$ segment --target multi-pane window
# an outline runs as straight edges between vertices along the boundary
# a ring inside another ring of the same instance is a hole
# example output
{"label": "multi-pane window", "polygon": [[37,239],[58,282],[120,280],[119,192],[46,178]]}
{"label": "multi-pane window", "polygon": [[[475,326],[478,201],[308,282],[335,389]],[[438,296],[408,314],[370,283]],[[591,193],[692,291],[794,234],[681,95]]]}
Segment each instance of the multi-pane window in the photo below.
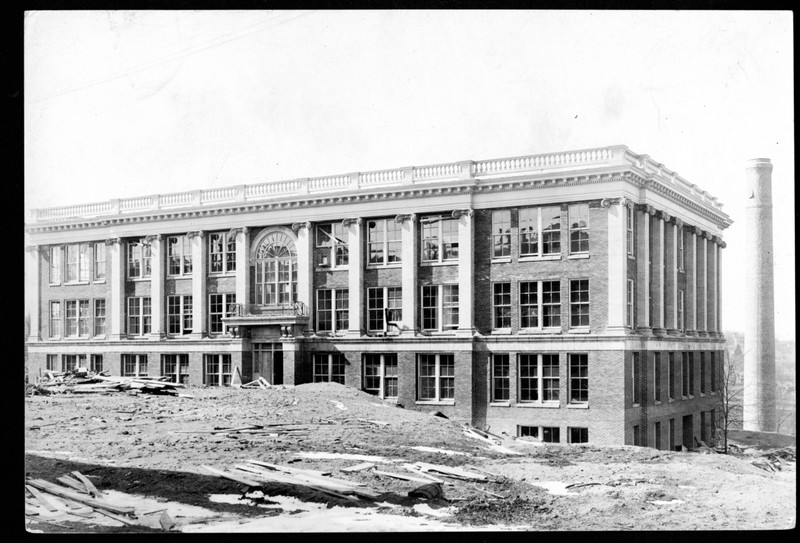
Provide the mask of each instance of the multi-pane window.
{"label": "multi-pane window", "polygon": [[459,254],[458,227],[458,220],[435,217],[432,217],[421,220],[422,230],[422,261],[431,262],[438,262],[457,259]]}
{"label": "multi-pane window", "polygon": [[520,328],[558,328],[561,324],[560,317],[561,311],[560,288],[560,281],[533,281],[520,283]]}
{"label": "multi-pane window", "polygon": [[189,376],[189,354],[163,354],[161,364],[161,375],[167,377],[169,382],[188,384]]}
{"label": "multi-pane window", "polygon": [[634,280],[629,279],[627,280],[626,301],[627,308],[626,315],[626,326],[633,328],[634,326],[635,286]]}
{"label": "multi-pane window", "polygon": [[634,352],[632,358],[632,381],[633,403],[635,405],[641,404],[641,390],[642,392],[641,383],[641,376],[640,357],[638,352]]}
{"label": "multi-pane window", "polygon": [[676,228],[677,240],[677,266],[679,271],[684,271],[684,235],[683,228],[679,226]]}
{"label": "multi-pane window", "polygon": [[142,336],[151,333],[151,297],[128,297],[128,335],[135,336]]}
{"label": "multi-pane window", "polygon": [[192,270],[192,251],[191,242],[187,235],[181,236],[171,236],[167,237],[167,249],[168,275],[174,276],[187,275],[191,274]]}
{"label": "multi-pane window", "polygon": [[[210,273],[227,273],[236,271],[236,244],[235,235],[228,232],[220,232],[209,234],[209,269]],[[192,250],[189,250],[190,255]]]}
{"label": "multi-pane window", "polygon": [[511,214],[510,210],[498,210],[492,212],[492,235],[493,257],[498,258],[509,257],[511,246]]}
{"label": "multi-pane window", "polygon": [[634,211],[633,207],[625,206],[626,222],[626,250],[628,255],[635,256],[635,228]]}
{"label": "multi-pane window", "polygon": [[61,283],[62,273],[62,247],[58,246],[51,246],[50,249],[49,276],[49,283],[54,284]]}
{"label": "multi-pane window", "polygon": [[707,441],[707,427],[706,412],[701,410],[700,415],[700,441],[704,443]]}
{"label": "multi-pane window", "polygon": [[84,354],[72,355],[74,354],[66,354],[62,356],[62,372],[68,372],[76,370],[78,368],[86,368],[86,355]]}
{"label": "multi-pane window", "polygon": [[569,354],[569,402],[572,404],[583,404],[588,403],[589,389],[588,362],[588,354]]}
{"label": "multi-pane window", "polygon": [[103,354],[92,354],[90,358],[90,365],[89,369],[93,372],[98,373],[102,372],[104,370],[103,363]]}
{"label": "multi-pane window", "polygon": [[401,287],[375,287],[368,289],[367,293],[368,303],[368,314],[367,318],[369,331],[385,331],[388,327],[387,321],[396,323],[402,320],[402,291]]}
{"label": "multi-pane window", "polygon": [[61,336],[61,301],[51,301],[50,304],[49,333],[49,338],[57,338]]}
{"label": "multi-pane window", "polygon": [[455,377],[454,366],[454,356],[450,354],[418,354],[418,385],[417,392],[418,400],[426,401],[454,400]]}
{"label": "multi-pane window", "polygon": [[511,328],[511,283],[495,283],[493,286],[493,328],[498,329]]}
{"label": "multi-pane window", "polygon": [[639,425],[634,425],[633,428],[633,445],[638,446],[642,446],[641,435],[641,430]]}
{"label": "multi-pane window", "polygon": [[661,353],[654,353],[654,402],[661,402]]}
{"label": "multi-pane window", "polygon": [[146,244],[144,239],[136,241],[129,241],[127,245],[128,265],[128,278],[132,279],[148,277],[151,275],[151,248],[149,244]]}
{"label": "multi-pane window", "polygon": [[349,327],[349,289],[319,289],[317,292],[317,331],[324,332],[329,332],[346,331]]}
{"label": "multi-pane window", "polygon": [[236,298],[235,294],[227,293],[222,293],[218,294],[211,294],[209,298],[209,333],[214,334],[224,333],[224,328],[222,318],[228,315],[232,305],[236,303]]}
{"label": "multi-pane window", "polygon": [[527,208],[519,209],[520,256],[535,256],[560,255],[561,249],[560,231],[561,213],[561,206],[551,206],[547,207]]}
{"label": "multi-pane window", "polygon": [[699,352],[700,362],[700,394],[703,395],[706,393],[706,363],[705,352]]}
{"label": "multi-pane window", "polygon": [[46,354],[46,370],[51,371],[57,371],[57,360],[58,356],[54,354]]}
{"label": "multi-pane window", "polygon": [[669,430],[668,441],[669,448],[671,451],[674,446],[676,436],[675,427],[675,418],[671,418],[669,421],[668,432]]}
{"label": "multi-pane window", "polygon": [[105,299],[94,299],[94,327],[93,336],[104,336],[106,333],[106,308]]}
{"label": "multi-pane window", "polygon": [[570,281],[570,325],[572,328],[589,326],[589,279],[582,279],[580,280],[574,280]]}
{"label": "multi-pane window", "polygon": [[329,248],[330,254],[324,256],[321,265],[333,267],[346,266],[349,262],[348,235],[348,228],[344,226],[340,221],[335,223],[323,224],[317,226],[316,233],[316,246],[319,248]]}
{"label": "multi-pane window", "polygon": [[90,330],[90,322],[91,318],[89,300],[67,300],[65,303],[65,319],[66,323],[65,334],[68,337],[84,337],[89,336]]}
{"label": "multi-pane window", "polygon": [[66,255],[66,282],[89,281],[90,268],[89,257],[89,246],[85,243],[80,244],[65,245]]}
{"label": "multi-pane window", "polygon": [[694,352],[689,352],[689,367],[688,365],[689,371],[689,392],[688,396],[693,398],[695,390],[694,384],[695,364],[695,359]]}
{"label": "multi-pane window", "polygon": [[364,353],[364,390],[369,393],[374,394],[382,398],[396,398],[398,395],[398,367],[397,354],[384,354]]}
{"label": "multi-pane window", "polygon": [[689,359],[689,352],[682,352],[681,384],[682,384],[681,390],[681,394],[684,398],[690,396],[689,379],[689,368],[690,364]]}
{"label": "multi-pane window", "polygon": [[345,382],[345,369],[346,361],[344,357],[341,353],[313,353],[313,382],[335,382],[343,385]]}
{"label": "multi-pane window", "polygon": [[510,397],[510,359],[508,354],[492,354],[491,357],[491,401],[496,402],[509,401]]}
{"label": "multi-pane window", "polygon": [[655,448],[659,451],[662,447],[661,424],[662,423],[657,421],[654,425],[655,444]]}
{"label": "multi-pane window", "polygon": [[550,443],[560,443],[560,427],[554,427],[524,426],[518,426],[518,433],[519,437],[533,437],[539,439],[543,442]]}
{"label": "multi-pane window", "polygon": [[588,443],[588,428],[584,427],[568,427],[568,443],[573,444]]}
{"label": "multi-pane window", "polygon": [[588,253],[589,249],[589,208],[588,204],[575,204],[568,207],[570,235],[570,254],[579,254]]}
{"label": "multi-pane window", "polygon": [[668,355],[668,399],[672,401],[675,397],[675,391],[676,372],[674,352],[670,352]]}
{"label": "multi-pane window", "polygon": [[173,335],[183,335],[192,333],[193,315],[193,300],[191,295],[174,295],[167,297],[167,306],[168,334]]}
{"label": "multi-pane window", "polygon": [[685,329],[684,296],[684,290],[679,290],[678,295],[677,318],[677,328],[682,331]]}
{"label": "multi-pane window", "polygon": [[148,372],[147,361],[147,355],[141,354],[123,354],[121,357],[121,375],[128,377],[147,376]]}
{"label": "multi-pane window", "polygon": [[401,233],[401,225],[395,219],[379,219],[367,221],[368,255],[368,263],[372,265],[383,265],[401,263],[402,246]]}
{"label": "multi-pane window", "polygon": [[518,394],[519,402],[559,402],[559,359],[558,354],[535,354],[526,353],[518,355]]}
{"label": "multi-pane window", "polygon": [[106,246],[104,242],[96,242],[93,246],[94,265],[93,274],[94,281],[101,281],[105,279],[106,275]]}
{"label": "multi-pane window", "polygon": [[204,354],[204,384],[207,386],[230,386],[232,378],[233,370],[230,354]]}
{"label": "multi-pane window", "polygon": [[458,285],[423,285],[422,290],[422,329],[431,331],[450,330],[458,328],[459,316],[458,309],[459,289]]}
{"label": "multi-pane window", "polygon": [[715,356],[715,352],[709,352],[710,358],[709,357],[710,366],[710,389],[712,393],[715,393],[717,389],[717,370]]}

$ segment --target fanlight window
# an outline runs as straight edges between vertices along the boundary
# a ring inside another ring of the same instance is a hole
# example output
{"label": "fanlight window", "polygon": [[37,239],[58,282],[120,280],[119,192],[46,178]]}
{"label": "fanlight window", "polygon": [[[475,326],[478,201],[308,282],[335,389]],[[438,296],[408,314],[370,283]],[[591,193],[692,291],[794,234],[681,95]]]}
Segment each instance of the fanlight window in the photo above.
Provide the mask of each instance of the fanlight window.
{"label": "fanlight window", "polygon": [[287,234],[276,232],[266,236],[261,243],[256,254],[256,304],[263,305],[286,305],[294,303],[297,298],[297,271],[296,252],[293,240]]}

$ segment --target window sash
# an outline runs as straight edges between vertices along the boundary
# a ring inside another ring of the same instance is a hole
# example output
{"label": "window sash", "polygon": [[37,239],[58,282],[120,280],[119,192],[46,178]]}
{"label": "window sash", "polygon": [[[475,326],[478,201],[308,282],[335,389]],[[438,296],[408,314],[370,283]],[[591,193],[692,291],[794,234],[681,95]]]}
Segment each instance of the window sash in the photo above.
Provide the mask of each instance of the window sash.
{"label": "window sash", "polygon": [[385,331],[387,326],[384,317],[385,313],[388,313],[389,321],[394,322],[399,322],[402,318],[402,291],[401,287],[370,287],[367,292],[368,296],[368,303],[367,307],[368,311],[367,320],[368,332]]}
{"label": "window sash", "polygon": [[149,277],[151,274],[151,247],[145,243],[143,239],[135,242],[128,242],[128,277],[132,279]]}
{"label": "window sash", "polygon": [[492,387],[491,390],[491,400],[495,402],[506,401],[510,401],[510,358],[508,354],[492,354],[490,358],[491,362]]}
{"label": "window sash", "polygon": [[509,257],[511,246],[511,210],[497,210],[492,212],[492,237],[493,257],[498,258]]}
{"label": "window sash", "polygon": [[333,333],[349,329],[349,289],[317,289],[317,305],[316,309],[317,327],[317,331],[322,332],[329,332]]}
{"label": "window sash", "polygon": [[517,380],[518,392],[518,399],[519,403],[544,402],[558,402],[560,398],[560,363],[558,354],[526,353],[520,353],[517,360],[518,368]]}
{"label": "window sash", "polygon": [[193,312],[193,299],[191,295],[173,295],[167,297],[167,316],[168,324],[167,333],[170,335],[185,335],[192,332]]}
{"label": "window sash", "polygon": [[376,219],[368,221],[367,226],[368,231],[367,235],[368,241],[368,264],[373,265],[387,265],[400,263],[402,259],[401,255],[402,251],[401,230],[400,224],[394,219]]}
{"label": "window sash", "polygon": [[634,352],[632,355],[632,393],[633,397],[632,402],[635,406],[641,404],[641,375],[640,358],[638,352]]}
{"label": "window sash", "polygon": [[345,369],[346,363],[344,357],[339,353],[314,353],[313,358],[313,382],[333,382],[345,385]]}
{"label": "window sash", "polygon": [[169,382],[188,384],[189,378],[189,358],[188,354],[163,354],[162,359],[161,375],[168,377]]}
{"label": "window sash", "polygon": [[147,355],[141,354],[123,354],[121,358],[122,370],[122,376],[147,376]]}
{"label": "window sash", "polygon": [[150,297],[128,297],[128,335],[137,336],[142,336],[151,333],[151,301]]}
{"label": "window sash", "polygon": [[56,338],[61,337],[61,301],[50,301],[50,324],[49,337]]}
{"label": "window sash", "polygon": [[232,378],[232,374],[233,368],[230,354],[204,354],[204,381],[207,386],[230,386]]}
{"label": "window sash", "polygon": [[192,253],[191,242],[187,235],[181,236],[171,236],[167,238],[167,249],[168,275],[175,276],[188,275],[192,273]]}
{"label": "window sash", "polygon": [[104,280],[106,277],[106,247],[104,242],[99,242],[94,244],[94,262],[93,275],[95,281]]}
{"label": "window sash", "polygon": [[584,254],[589,252],[589,208],[588,204],[577,204],[568,206],[569,223],[570,227],[570,254]]}
{"label": "window sash", "polygon": [[458,219],[432,218],[422,221],[422,241],[421,245],[423,262],[440,262],[458,259],[459,254],[458,223]]}
{"label": "window sash", "polygon": [[654,401],[661,402],[661,353],[654,353]]}
{"label": "window sash", "polygon": [[398,363],[396,354],[377,354],[369,353],[364,355],[364,390],[383,399],[388,398],[397,398],[398,394]]}
{"label": "window sash", "polygon": [[589,295],[589,279],[575,280],[570,281],[570,326],[574,328],[585,327],[589,327],[590,316],[589,312],[590,308]]}
{"label": "window sash", "polygon": [[236,245],[235,236],[230,236],[227,232],[209,233],[209,247],[208,251],[209,257],[209,272],[212,274],[222,274],[236,271]]}
{"label": "window sash", "polygon": [[635,255],[635,229],[634,212],[633,208],[626,206],[626,251],[628,255],[633,256]]}
{"label": "window sash", "polygon": [[493,288],[493,328],[500,329],[511,328],[511,283],[494,283]]}
{"label": "window sash", "polygon": [[417,398],[421,401],[438,401],[454,399],[455,370],[454,365],[454,356],[450,354],[419,354],[418,361]]}
{"label": "window sash", "polygon": [[50,247],[50,266],[49,283],[54,284],[62,283],[62,270],[63,266],[62,255],[63,255],[61,246]]}
{"label": "window sash", "polygon": [[236,295],[228,293],[209,294],[209,333],[214,334],[220,334],[224,332],[224,326],[222,320],[228,313],[228,309],[231,305],[236,303]]}
{"label": "window sash", "polygon": [[584,404],[588,403],[589,393],[588,358],[588,354],[570,354],[569,359],[570,363],[569,367],[570,375],[570,403],[577,404]]}

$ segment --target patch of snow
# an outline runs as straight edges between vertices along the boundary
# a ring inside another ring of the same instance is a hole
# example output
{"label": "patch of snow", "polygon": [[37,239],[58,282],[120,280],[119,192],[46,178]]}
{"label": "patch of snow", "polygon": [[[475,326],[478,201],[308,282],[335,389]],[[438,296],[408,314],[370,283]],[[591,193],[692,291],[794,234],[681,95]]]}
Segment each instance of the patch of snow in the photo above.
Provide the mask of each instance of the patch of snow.
{"label": "patch of snow", "polygon": [[664,501],[660,500],[650,501],[649,503],[656,505],[674,505],[684,503],[684,500],[674,499],[670,501]]}
{"label": "patch of snow", "polygon": [[421,503],[413,505],[413,510],[421,514],[429,515],[437,517],[446,517],[451,516],[455,512],[455,508],[451,506],[437,509],[432,508],[431,506],[425,503]]}
{"label": "patch of snow", "polygon": [[336,408],[343,410],[347,410],[347,408],[345,405],[338,401],[334,400],[328,400],[332,403],[333,403]]}
{"label": "patch of snow", "polygon": [[522,455],[523,453],[509,449],[509,448],[499,445],[491,445],[486,449],[505,454],[516,455]]}
{"label": "patch of snow", "polygon": [[468,453],[454,451],[424,446],[413,446],[409,448],[416,450],[424,452],[440,453],[448,455],[468,455]]}
{"label": "patch of snow", "polygon": [[564,483],[555,481],[551,481],[547,482],[541,482],[531,483],[535,486],[538,486],[545,489],[550,493],[556,495],[570,495],[566,488],[567,484],[568,483]]}
{"label": "patch of snow", "polygon": [[315,452],[313,451],[304,451],[295,453],[295,457],[314,459],[347,459],[368,461],[381,462],[391,462],[384,457],[378,456],[357,454],[343,453]]}

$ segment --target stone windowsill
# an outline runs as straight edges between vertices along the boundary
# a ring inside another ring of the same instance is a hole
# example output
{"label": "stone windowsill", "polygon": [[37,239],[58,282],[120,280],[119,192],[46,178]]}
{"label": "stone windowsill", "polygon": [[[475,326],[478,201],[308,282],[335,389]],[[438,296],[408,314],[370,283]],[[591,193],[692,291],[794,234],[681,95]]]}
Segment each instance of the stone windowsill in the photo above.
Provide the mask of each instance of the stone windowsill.
{"label": "stone windowsill", "polygon": [[418,400],[414,402],[417,405],[438,405],[451,406],[455,405],[455,400]]}
{"label": "stone windowsill", "polygon": [[587,253],[579,253],[577,254],[572,254],[567,257],[567,259],[572,260],[585,259],[589,259],[590,255]]}
{"label": "stone windowsill", "polygon": [[589,334],[591,329],[587,328],[576,328],[574,329],[569,329],[568,332],[570,334]]}
{"label": "stone windowsill", "polygon": [[501,258],[492,258],[490,262],[490,263],[494,264],[501,263],[511,263],[512,261],[511,257],[503,257]]}
{"label": "stone windowsill", "polygon": [[[207,276],[208,278],[217,277],[236,277],[236,271],[232,271],[234,272],[209,272]],[[191,278],[191,275],[187,277]]]}
{"label": "stone windowsill", "polygon": [[105,284],[106,282],[106,280],[105,279],[102,279],[98,280],[94,280],[93,283],[96,284]]}
{"label": "stone windowsill", "polygon": [[568,403],[566,407],[569,409],[589,409],[589,407],[588,403],[578,404],[574,404]]}
{"label": "stone windowsill", "polygon": [[490,402],[489,405],[491,407],[511,407],[511,405],[510,401],[501,401],[499,402]]}
{"label": "stone windowsill", "polygon": [[552,261],[561,260],[561,255],[560,254],[556,255],[534,256],[522,256],[518,258],[518,262],[527,262],[548,261]]}
{"label": "stone windowsill", "polygon": [[367,269],[402,269],[402,261],[397,263],[387,264],[368,264],[364,267]]}
{"label": "stone windowsill", "polygon": [[513,405],[519,408],[536,408],[553,409],[557,409],[561,407],[559,402],[546,403],[548,402],[518,402]]}
{"label": "stone windowsill", "polygon": [[520,335],[534,335],[557,334],[562,334],[562,328],[543,328],[541,329],[520,329],[519,332]]}
{"label": "stone windowsill", "polygon": [[84,285],[88,285],[91,283],[88,281],[71,281],[69,282],[65,282],[64,281],[63,286],[73,286]]}
{"label": "stone windowsill", "polygon": [[511,335],[513,331],[509,328],[502,328],[500,329],[493,329],[490,333],[490,335]]}
{"label": "stone windowsill", "polygon": [[424,261],[420,263],[420,266],[428,266],[432,267],[443,266],[458,266],[458,260],[457,260],[437,261]]}

